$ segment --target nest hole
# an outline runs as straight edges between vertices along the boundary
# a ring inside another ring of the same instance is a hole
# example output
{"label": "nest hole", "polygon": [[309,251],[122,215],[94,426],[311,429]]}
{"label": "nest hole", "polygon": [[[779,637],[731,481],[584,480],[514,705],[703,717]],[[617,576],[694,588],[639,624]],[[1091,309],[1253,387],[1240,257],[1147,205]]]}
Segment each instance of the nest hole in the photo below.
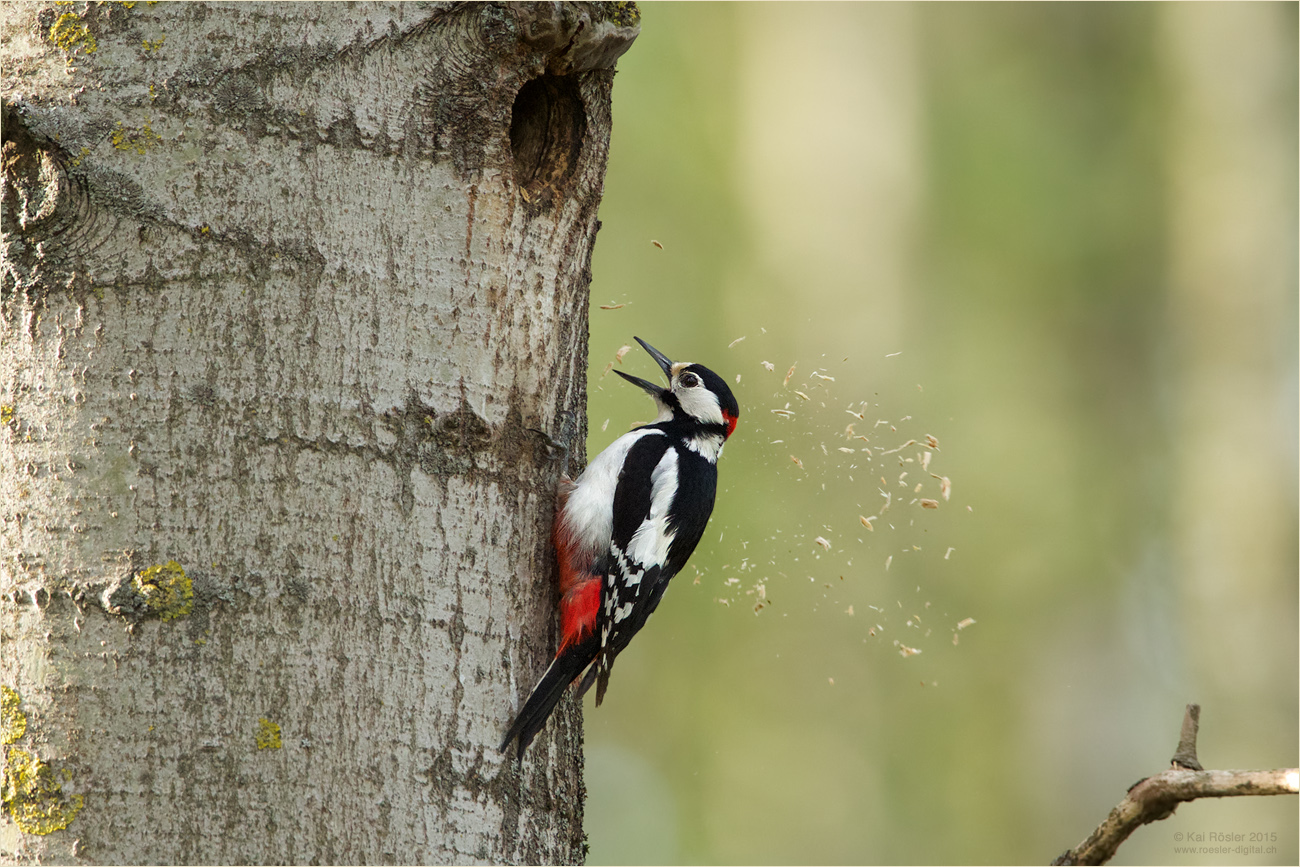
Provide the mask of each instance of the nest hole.
{"label": "nest hole", "polygon": [[520,88],[513,106],[510,135],[517,187],[525,201],[540,208],[548,208],[562,198],[571,184],[580,158],[587,125],[584,106],[575,77],[546,74],[528,81]]}

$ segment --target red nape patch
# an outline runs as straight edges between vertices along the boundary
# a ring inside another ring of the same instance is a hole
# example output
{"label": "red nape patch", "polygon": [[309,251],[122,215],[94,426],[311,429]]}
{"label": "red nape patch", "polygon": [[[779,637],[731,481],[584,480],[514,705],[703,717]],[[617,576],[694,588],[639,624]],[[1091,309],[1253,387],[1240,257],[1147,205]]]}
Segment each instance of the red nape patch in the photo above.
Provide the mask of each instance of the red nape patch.
{"label": "red nape patch", "polygon": [[599,576],[593,576],[577,584],[561,598],[560,605],[562,637],[557,656],[570,645],[576,643],[593,631],[599,610],[601,582]]}
{"label": "red nape patch", "polygon": [[724,411],[723,414],[724,419],[727,429],[727,437],[729,438],[734,431],[738,421],[738,417],[730,414]]}

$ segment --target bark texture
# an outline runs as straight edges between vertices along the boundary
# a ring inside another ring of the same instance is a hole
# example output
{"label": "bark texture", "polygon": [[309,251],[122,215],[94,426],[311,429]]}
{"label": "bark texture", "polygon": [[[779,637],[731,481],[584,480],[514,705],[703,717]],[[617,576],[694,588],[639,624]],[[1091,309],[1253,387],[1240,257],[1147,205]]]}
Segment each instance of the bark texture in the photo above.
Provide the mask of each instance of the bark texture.
{"label": "bark texture", "polygon": [[636,8],[617,4],[46,4],[7,4],[0,13],[4,72],[4,251],[0,323],[0,683],[5,766],[0,858],[13,862],[565,862],[583,857],[580,706],[567,702],[519,772],[495,748],[509,717],[554,647],[549,526],[558,463],[543,435],[584,416],[589,265],[608,147],[613,63],[637,34]]}

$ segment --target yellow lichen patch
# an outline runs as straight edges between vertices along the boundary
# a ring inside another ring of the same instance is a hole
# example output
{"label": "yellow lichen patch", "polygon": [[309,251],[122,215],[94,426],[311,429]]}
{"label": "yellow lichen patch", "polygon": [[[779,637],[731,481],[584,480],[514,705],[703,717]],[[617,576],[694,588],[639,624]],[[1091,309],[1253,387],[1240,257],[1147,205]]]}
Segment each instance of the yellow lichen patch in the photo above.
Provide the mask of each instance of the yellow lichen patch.
{"label": "yellow lichen patch", "polygon": [[16,406],[5,404],[0,406],[0,425],[9,425],[16,419]]}
{"label": "yellow lichen patch", "polygon": [[48,35],[51,42],[71,55],[79,48],[86,55],[92,54],[98,49],[97,41],[77,12],[68,12],[61,15],[51,27]]}
{"label": "yellow lichen patch", "polygon": [[612,12],[611,17],[615,23],[621,26],[634,26],[639,24],[641,16],[640,10],[635,2],[617,2],[612,4]]}
{"label": "yellow lichen patch", "polygon": [[142,39],[144,51],[148,52],[155,52],[161,48],[167,36],[164,35],[155,40]]}
{"label": "yellow lichen patch", "polygon": [[17,691],[7,686],[0,686],[0,743],[7,745],[15,743],[26,732],[27,720],[20,708],[21,697]]}
{"label": "yellow lichen patch", "polygon": [[11,747],[6,757],[0,789],[0,804],[24,833],[44,835],[66,828],[82,808],[85,799],[79,794],[65,795],[58,777],[69,780],[72,775],[65,769],[59,775],[45,762],[18,747]]}
{"label": "yellow lichen patch", "polygon": [[259,719],[259,728],[256,738],[257,749],[282,749],[281,726],[264,717]]}
{"label": "yellow lichen patch", "polygon": [[117,127],[110,135],[110,140],[114,148],[118,150],[134,150],[137,154],[144,155],[148,150],[161,142],[162,138],[152,130],[150,121],[146,120],[144,126],[138,129],[130,129],[126,127],[119,121]]}
{"label": "yellow lichen patch", "polygon": [[137,574],[133,579],[134,589],[144,597],[150,613],[158,616],[160,620],[167,621],[186,616],[191,612],[193,604],[193,586],[180,564],[173,560],[164,564],[152,566]]}

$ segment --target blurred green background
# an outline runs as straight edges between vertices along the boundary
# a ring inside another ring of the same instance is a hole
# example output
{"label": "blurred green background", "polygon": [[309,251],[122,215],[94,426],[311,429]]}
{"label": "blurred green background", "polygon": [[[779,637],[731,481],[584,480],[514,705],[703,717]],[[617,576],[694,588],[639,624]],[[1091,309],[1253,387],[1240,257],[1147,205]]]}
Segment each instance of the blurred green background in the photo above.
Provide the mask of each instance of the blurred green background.
{"label": "blurred green background", "polygon": [[[1044,863],[1083,839],[1137,779],[1167,767],[1187,701],[1203,704],[1200,756],[1208,768],[1262,768],[1297,765],[1297,8],[1295,4],[643,4],[642,34],[618,65],[611,155],[593,267],[589,453],[651,414],[643,395],[605,370],[638,334],[676,360],[702,361],[734,383],[742,419],[721,463],[720,501],[705,539],[648,627],[620,658],[604,706],[585,713],[590,863]],[[1125,843],[1116,863],[1297,864],[1297,801],[1287,797],[1189,803]],[[1264,833],[1265,853],[1197,855],[1176,850],[1187,832]],[[638,347],[621,368],[646,377],[658,371]]]}

